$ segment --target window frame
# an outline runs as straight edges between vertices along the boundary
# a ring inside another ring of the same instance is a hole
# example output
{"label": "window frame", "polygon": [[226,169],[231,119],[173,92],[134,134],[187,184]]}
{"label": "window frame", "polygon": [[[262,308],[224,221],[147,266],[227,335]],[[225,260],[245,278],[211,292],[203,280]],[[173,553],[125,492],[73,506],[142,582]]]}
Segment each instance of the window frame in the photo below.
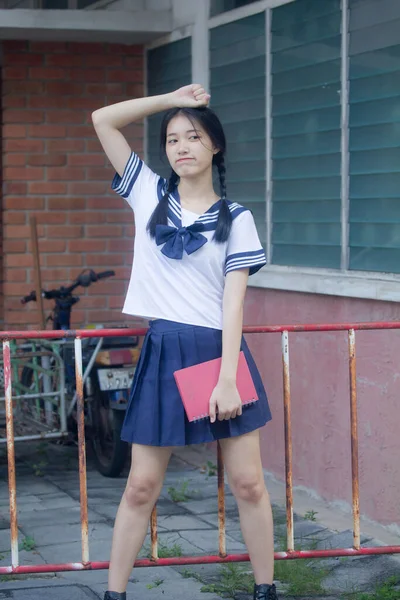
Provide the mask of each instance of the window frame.
{"label": "window frame", "polygon": [[[203,14],[209,15],[210,0],[203,0],[196,22],[192,25],[175,31],[169,35],[152,43],[148,48],[152,48],[191,36],[192,40],[192,67],[193,81],[201,81],[207,88],[210,79],[209,56],[209,33],[211,29],[245,18],[258,13],[265,12],[266,39],[266,88],[267,112],[265,138],[266,142],[266,197],[267,265],[249,279],[249,287],[272,289],[296,292],[396,302],[400,301],[400,274],[349,270],[349,127],[349,63],[348,59],[349,33],[348,23],[349,17],[348,0],[341,0],[342,20],[342,28],[341,53],[342,57],[341,74],[341,258],[341,266],[337,269],[272,265],[272,246],[271,242],[272,228],[272,133],[271,99],[271,50],[270,46],[271,14],[272,9],[297,0],[260,0],[206,19]],[[145,128],[145,156],[147,156],[147,133]]]}

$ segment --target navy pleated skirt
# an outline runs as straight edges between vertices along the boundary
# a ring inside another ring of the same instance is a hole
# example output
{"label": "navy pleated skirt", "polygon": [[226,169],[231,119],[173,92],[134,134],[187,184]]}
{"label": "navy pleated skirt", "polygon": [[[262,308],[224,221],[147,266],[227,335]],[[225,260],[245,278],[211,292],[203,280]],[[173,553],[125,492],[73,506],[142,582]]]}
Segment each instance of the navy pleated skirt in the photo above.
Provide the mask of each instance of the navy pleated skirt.
{"label": "navy pleated skirt", "polygon": [[229,420],[211,422],[207,419],[190,423],[187,418],[173,374],[176,370],[221,357],[222,353],[222,331],[215,329],[158,319],[150,322],[150,326],[145,338],[132,385],[129,402],[121,434],[122,440],[132,443],[156,446],[178,446],[215,441],[219,439],[241,435],[259,428],[271,419],[271,415],[265,390],[258,370],[245,340],[242,338],[241,347],[246,357],[260,401],[244,407],[241,415]]}

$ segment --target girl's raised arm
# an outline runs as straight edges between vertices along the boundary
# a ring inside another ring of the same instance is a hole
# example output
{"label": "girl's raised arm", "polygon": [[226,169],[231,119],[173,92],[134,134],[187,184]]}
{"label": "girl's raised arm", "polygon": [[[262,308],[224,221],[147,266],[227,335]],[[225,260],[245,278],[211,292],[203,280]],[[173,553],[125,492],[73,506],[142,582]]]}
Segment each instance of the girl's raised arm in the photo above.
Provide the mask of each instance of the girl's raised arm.
{"label": "girl's raised arm", "polygon": [[125,101],[96,110],[92,114],[92,119],[95,130],[106,154],[117,173],[122,177],[126,165],[131,154],[131,149],[126,139],[120,130],[131,123],[141,120],[150,115],[177,107],[190,106],[201,106],[208,103],[209,96],[199,84],[192,84],[167,94]]}
{"label": "girl's raised arm", "polygon": [[158,96],[129,100],[101,108],[92,113],[92,119],[95,130],[101,144],[106,154],[117,173],[122,177],[126,165],[131,154],[131,149],[125,137],[119,130],[133,122],[139,121],[148,116],[157,112],[173,108],[174,104],[171,98],[171,94],[166,94]]}

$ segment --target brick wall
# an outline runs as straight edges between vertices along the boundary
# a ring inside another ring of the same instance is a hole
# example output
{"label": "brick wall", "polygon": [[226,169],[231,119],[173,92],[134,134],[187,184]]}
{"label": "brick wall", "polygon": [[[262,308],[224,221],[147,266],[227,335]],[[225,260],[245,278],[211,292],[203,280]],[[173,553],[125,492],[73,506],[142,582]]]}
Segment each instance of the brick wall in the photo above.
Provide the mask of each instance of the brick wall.
{"label": "brick wall", "polygon": [[[29,221],[32,212],[37,216],[42,280],[45,288],[66,284],[88,266],[98,271],[112,269],[116,270],[116,277],[76,292],[82,299],[73,312],[73,326],[91,322],[111,323],[126,318],[120,314],[131,266],[133,241],[133,216],[131,210],[109,189],[113,173],[95,136],[91,121],[91,112],[101,106],[143,94],[143,47],[108,44],[56,43],[8,41],[3,43],[2,94],[3,195],[2,200],[3,244],[3,327],[18,328],[37,326],[38,318],[34,305],[22,306],[18,299],[34,289]],[[142,124],[132,126],[128,134],[133,147],[141,153],[143,136]]]}

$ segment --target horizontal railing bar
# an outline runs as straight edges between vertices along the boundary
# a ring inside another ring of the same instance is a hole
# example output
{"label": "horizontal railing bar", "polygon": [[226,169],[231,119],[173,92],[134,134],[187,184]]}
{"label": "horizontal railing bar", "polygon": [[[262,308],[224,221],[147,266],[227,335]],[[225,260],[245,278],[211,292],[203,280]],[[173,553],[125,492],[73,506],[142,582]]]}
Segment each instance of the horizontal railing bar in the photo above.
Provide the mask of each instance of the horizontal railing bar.
{"label": "horizontal railing bar", "polygon": [[[73,338],[77,337],[84,338],[109,337],[142,336],[147,333],[148,328],[139,328],[133,329],[121,328],[115,329],[78,330],[70,330],[66,331],[56,330],[42,330],[22,331],[16,330],[0,332],[0,340],[19,339],[44,339],[67,338]],[[315,324],[250,326],[243,327],[243,333],[272,333],[288,331],[289,332],[314,332],[358,330],[383,330],[400,329],[400,322],[374,322],[354,323]]]}
{"label": "horizontal railing bar", "polygon": [[[340,557],[393,554],[400,554],[400,546],[379,546],[381,547],[362,548],[358,550],[352,548],[311,551],[276,552],[274,556],[275,560],[285,560]],[[134,565],[135,568],[142,567],[172,566],[202,564],[243,562],[249,562],[249,554],[232,554],[222,558],[218,555],[199,556],[191,557],[182,557],[160,558],[158,560],[144,559],[137,560]],[[78,562],[61,564],[29,565],[19,566],[14,569],[10,566],[6,566],[0,567],[0,574],[16,574],[39,573],[71,571],[100,570],[109,568],[109,562],[92,562],[85,564]]]}

